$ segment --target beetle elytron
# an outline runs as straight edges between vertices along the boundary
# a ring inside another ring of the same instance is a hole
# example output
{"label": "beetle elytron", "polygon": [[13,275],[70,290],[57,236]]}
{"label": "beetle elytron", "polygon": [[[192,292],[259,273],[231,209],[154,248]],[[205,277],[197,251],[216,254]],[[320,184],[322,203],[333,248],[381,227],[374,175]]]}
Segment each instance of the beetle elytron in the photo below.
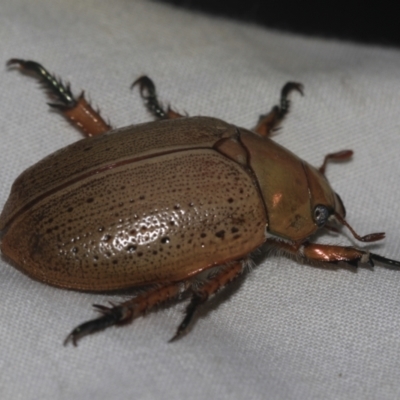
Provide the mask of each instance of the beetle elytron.
{"label": "beetle elytron", "polygon": [[1,251],[23,271],[37,280],[63,288],[93,291],[108,291],[138,287],[147,287],[139,295],[125,302],[109,307],[94,305],[102,316],[76,327],[66,339],[76,344],[81,337],[108,327],[125,323],[168,300],[190,296],[185,316],[173,339],[185,332],[199,306],[213,294],[240,275],[252,252],[265,243],[272,247],[308,260],[329,263],[346,262],[351,264],[380,262],[395,267],[400,267],[400,263],[357,248],[312,243],[308,240],[319,228],[329,228],[336,222],[349,228],[355,238],[363,242],[370,242],[382,239],[385,233],[375,233],[360,237],[346,222],[344,207],[340,198],[331,188],[324,174],[328,160],[344,160],[351,157],[353,151],[347,150],[327,155],[318,170],[271,140],[269,136],[278,126],[289,110],[288,96],[293,90],[302,93],[302,84],[289,82],[282,89],[280,103],[260,119],[252,131],[236,127],[218,119],[205,117],[185,117],[159,103],[153,83],[146,75],[135,81],[148,109],[158,121],[113,130],[81,95],[75,99],[69,88],[36,62],[13,59],[7,65],[17,66],[39,77],[55,102],[50,104],[88,137],[54,153],[23,172],[16,180],[0,217]]}

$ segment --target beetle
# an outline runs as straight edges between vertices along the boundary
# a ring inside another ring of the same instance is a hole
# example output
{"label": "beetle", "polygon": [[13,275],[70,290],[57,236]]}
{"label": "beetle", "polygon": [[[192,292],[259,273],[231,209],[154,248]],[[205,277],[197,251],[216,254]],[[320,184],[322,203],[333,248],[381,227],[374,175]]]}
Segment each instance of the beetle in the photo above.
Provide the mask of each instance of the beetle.
{"label": "beetle", "polygon": [[64,341],[75,344],[84,336],[112,326],[126,323],[167,301],[190,297],[184,317],[171,341],[185,333],[198,309],[208,298],[240,276],[255,251],[266,243],[272,248],[311,261],[333,264],[344,262],[356,266],[360,263],[374,265],[374,260],[398,269],[400,262],[354,247],[312,243],[310,239],[320,229],[335,229],[334,224],[345,225],[357,240],[365,243],[383,239],[383,232],[361,236],[347,223],[344,205],[325,177],[326,164],[332,160],[348,160],[354,153],[349,149],[326,155],[321,167],[317,169],[273,141],[270,137],[289,111],[289,94],[294,91],[303,93],[302,84],[288,81],[282,88],[279,104],[262,116],[252,130],[237,127],[215,118],[205,117],[186,117],[159,102],[153,81],[146,76],[139,77],[131,86],[137,86],[148,110],[158,120],[114,130],[91,106],[84,96],[74,97],[68,84],[64,84],[37,62],[11,58],[7,66],[17,67],[39,78],[54,102],[49,103],[87,137],[48,156],[23,172],[15,181],[0,217],[1,252],[24,272],[36,280],[62,288],[89,291],[113,291],[121,289],[144,288],[136,297],[112,306],[94,305],[101,315],[76,327]]}

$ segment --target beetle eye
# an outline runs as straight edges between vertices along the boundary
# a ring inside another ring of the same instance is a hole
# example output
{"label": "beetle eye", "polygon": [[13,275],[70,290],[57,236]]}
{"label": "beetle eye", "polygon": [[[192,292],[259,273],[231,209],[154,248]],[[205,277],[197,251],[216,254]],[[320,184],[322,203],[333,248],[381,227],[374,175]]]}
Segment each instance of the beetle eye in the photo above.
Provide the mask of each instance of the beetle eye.
{"label": "beetle eye", "polygon": [[317,205],[314,209],[314,220],[318,227],[322,227],[327,221],[331,213],[330,212],[327,207],[326,207],[323,205]]}

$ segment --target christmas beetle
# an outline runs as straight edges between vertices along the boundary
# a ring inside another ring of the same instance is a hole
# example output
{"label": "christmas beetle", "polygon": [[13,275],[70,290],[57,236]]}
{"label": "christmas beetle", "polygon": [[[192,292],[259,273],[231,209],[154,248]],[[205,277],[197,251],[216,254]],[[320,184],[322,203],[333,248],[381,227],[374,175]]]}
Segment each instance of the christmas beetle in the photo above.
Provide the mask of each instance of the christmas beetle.
{"label": "christmas beetle", "polygon": [[90,291],[111,291],[139,287],[144,288],[135,298],[110,306],[95,305],[101,316],[76,327],[64,341],[76,343],[82,337],[114,325],[124,324],[169,300],[191,297],[184,317],[173,339],[186,331],[197,310],[209,297],[241,275],[253,252],[266,243],[271,247],[307,260],[328,263],[344,262],[355,265],[377,261],[392,267],[400,267],[400,263],[358,248],[313,243],[309,240],[320,228],[333,229],[334,222],[346,226],[357,240],[364,242],[378,241],[384,237],[384,232],[360,236],[347,223],[343,203],[325,178],[325,167],[330,160],[348,160],[353,151],[347,150],[327,155],[318,170],[269,138],[289,111],[289,95],[293,90],[302,93],[302,84],[290,82],[283,87],[279,104],[261,118],[252,130],[237,127],[215,118],[183,116],[169,108],[164,108],[158,100],[154,83],[146,75],[137,79],[132,86],[138,86],[147,108],[158,121],[114,129],[92,108],[83,95],[75,98],[69,88],[37,62],[12,59],[8,63],[33,74],[41,80],[53,101],[50,106],[56,109],[84,134],[85,138],[48,156],[23,172],[16,180],[0,217],[1,252],[26,274],[39,281],[63,288]]}

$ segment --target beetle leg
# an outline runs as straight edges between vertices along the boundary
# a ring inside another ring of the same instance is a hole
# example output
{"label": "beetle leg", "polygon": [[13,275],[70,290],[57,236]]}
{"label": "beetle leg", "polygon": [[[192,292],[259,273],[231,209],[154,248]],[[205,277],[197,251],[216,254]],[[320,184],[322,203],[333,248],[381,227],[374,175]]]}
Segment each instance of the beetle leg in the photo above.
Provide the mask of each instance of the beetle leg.
{"label": "beetle leg", "polygon": [[368,264],[373,268],[375,260],[389,267],[398,268],[400,267],[400,262],[386,258],[376,254],[349,246],[326,245],[306,242],[301,244],[293,244],[272,239],[266,241],[276,249],[280,249],[304,258],[312,261],[332,263],[344,262],[357,267],[359,263],[364,264]]}
{"label": "beetle leg", "polygon": [[193,294],[191,300],[186,309],[184,318],[179,326],[175,335],[169,340],[171,342],[179,338],[187,329],[191,323],[199,307],[208,300],[208,298],[234,280],[242,274],[244,268],[242,262],[238,262],[232,265],[227,266],[211,277],[209,277],[207,281],[198,288],[192,288]]}
{"label": "beetle leg", "polygon": [[72,94],[69,84],[64,84],[62,80],[49,73],[42,65],[34,61],[17,59],[11,59],[7,62],[7,66],[12,66],[17,65],[25,71],[32,72],[38,77],[45,88],[50,98],[56,101],[55,103],[48,103],[50,107],[56,109],[70,122],[76,127],[86,136],[94,136],[109,131],[112,127],[102,119],[98,111],[95,111],[85,98],[83,91],[77,99]]}
{"label": "beetle leg", "polygon": [[182,287],[182,283],[176,283],[165,286],[158,287],[149,290],[129,300],[119,304],[108,307],[100,305],[93,305],[102,315],[98,318],[86,322],[76,327],[67,337],[64,342],[64,346],[71,342],[76,346],[78,341],[83,337],[102,330],[114,325],[122,325],[130,322],[134,319],[144,314],[153,308],[169,300],[176,298],[188,289],[189,283]]}
{"label": "beetle leg", "polygon": [[184,116],[172,110],[170,106],[166,109],[162,106],[158,99],[154,82],[150,78],[146,76],[141,76],[131,84],[131,90],[137,85],[139,86],[140,95],[144,101],[146,107],[149,112],[157,119],[172,119],[184,117]]}
{"label": "beetle leg", "polygon": [[185,316],[181,323],[178,327],[176,334],[168,341],[172,342],[179,338],[186,331],[188,327],[191,323],[197,311],[199,306],[204,303],[207,299],[207,297],[203,298],[203,297],[197,294],[194,294],[191,299],[185,311]]}
{"label": "beetle leg", "polygon": [[290,105],[290,101],[288,98],[289,94],[294,90],[298,92],[303,96],[303,85],[299,83],[293,82],[287,82],[283,87],[281,91],[280,104],[274,106],[268,114],[261,115],[256,126],[252,130],[256,132],[262,136],[270,136],[275,129],[276,131],[278,126],[289,111]]}

